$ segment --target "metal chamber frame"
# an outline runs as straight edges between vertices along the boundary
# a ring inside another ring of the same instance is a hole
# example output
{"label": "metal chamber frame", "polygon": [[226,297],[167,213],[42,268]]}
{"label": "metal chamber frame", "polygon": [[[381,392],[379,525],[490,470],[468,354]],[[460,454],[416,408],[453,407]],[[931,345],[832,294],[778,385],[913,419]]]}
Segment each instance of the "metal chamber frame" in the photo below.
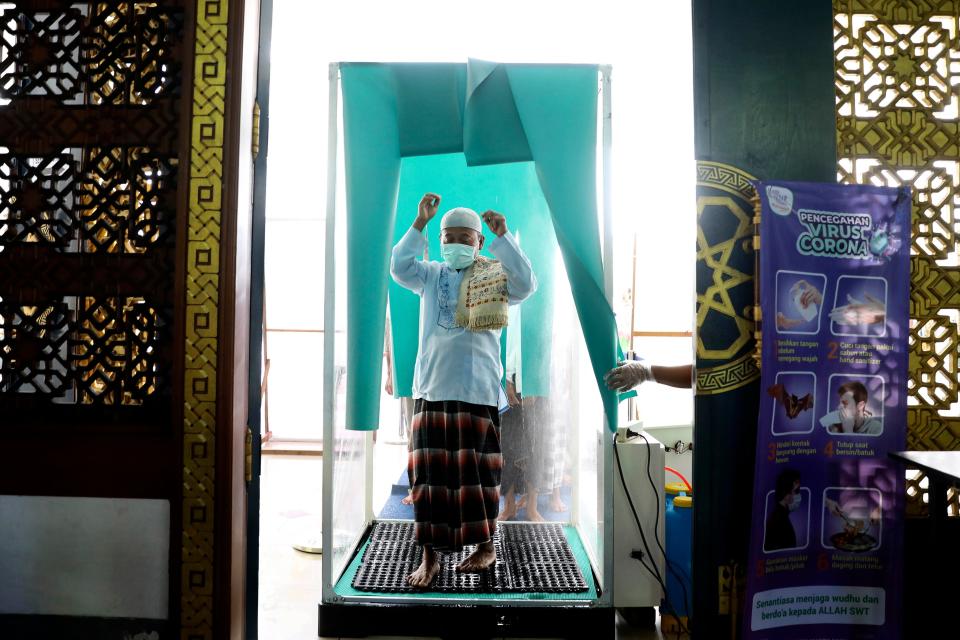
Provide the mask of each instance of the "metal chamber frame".
{"label": "metal chamber frame", "polygon": [[[573,434],[575,455],[571,520],[586,547],[600,596],[582,601],[559,600],[435,599],[397,594],[385,594],[359,598],[339,596],[335,591],[335,585],[364,539],[374,518],[372,499],[373,483],[373,432],[345,432],[337,423],[337,390],[344,371],[336,364],[337,334],[345,298],[345,278],[338,272],[337,247],[345,247],[343,225],[338,226],[344,215],[340,202],[342,174],[338,170],[342,165],[339,62],[329,65],[329,91],[327,177],[323,379],[323,469],[322,540],[324,559],[322,574],[322,606],[403,604],[418,605],[465,605],[530,608],[559,607],[612,607],[613,563],[613,463],[611,439],[599,401],[600,411],[592,421],[578,421]],[[611,149],[612,143],[611,66],[602,64],[598,68],[601,108],[598,113],[598,126],[601,170],[598,191],[601,197],[604,286],[608,303],[612,300],[613,232],[611,198]],[[337,465],[351,465],[355,480],[346,496],[344,486],[337,486]],[[596,384],[591,376],[571,385],[572,403],[579,415],[579,387]],[[582,521],[582,501],[592,505],[598,522],[589,525]],[[346,500],[351,500],[351,516],[341,519],[336,507]],[[587,453],[593,453],[593,468],[583,469],[581,463]],[[574,358],[588,358],[584,346]]]}

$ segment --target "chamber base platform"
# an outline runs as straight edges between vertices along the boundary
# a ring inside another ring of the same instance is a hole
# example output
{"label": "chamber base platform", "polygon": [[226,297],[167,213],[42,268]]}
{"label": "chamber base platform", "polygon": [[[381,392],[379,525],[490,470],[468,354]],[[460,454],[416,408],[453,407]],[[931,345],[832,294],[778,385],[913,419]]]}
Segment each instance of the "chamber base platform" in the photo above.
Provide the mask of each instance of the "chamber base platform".
{"label": "chamber base platform", "polygon": [[[450,565],[449,582],[435,583],[429,591],[413,590],[405,584],[405,576],[415,569],[419,560],[419,550],[413,539],[412,521],[375,521],[335,585],[334,600],[319,604],[318,630],[321,637],[359,637],[383,635],[406,635],[451,638],[553,637],[583,639],[584,629],[589,629],[592,637],[614,637],[616,618],[613,606],[599,604],[600,593],[584,546],[575,527],[570,525],[531,523],[498,523],[498,565],[486,574],[464,575],[452,573],[452,568],[459,559],[453,553],[441,558],[441,566]],[[371,577],[376,580],[379,569],[364,576],[360,570],[365,556],[374,561],[391,554],[406,564],[393,569],[395,590],[374,592],[359,590]],[[586,586],[586,590],[559,592],[544,581],[529,587],[532,575],[545,572],[536,563],[564,564],[572,560],[576,568],[575,575],[566,564],[565,577],[578,576]],[[366,555],[379,526],[386,548]],[[511,583],[495,582],[499,578],[509,576],[507,554],[514,554],[509,562],[516,564]],[[564,545],[544,545],[542,538],[564,540]],[[538,548],[535,552],[527,547],[535,541]],[[512,584],[510,591],[504,589],[504,584]],[[531,565],[525,573],[523,565]]]}
{"label": "chamber base platform", "polygon": [[614,608],[577,606],[521,607],[470,606],[452,604],[446,605],[405,604],[399,605],[319,604],[319,636],[325,638],[360,638],[370,636],[415,636],[459,640],[472,640],[500,638],[563,638],[573,640],[588,638],[614,638],[616,633],[616,618]]}

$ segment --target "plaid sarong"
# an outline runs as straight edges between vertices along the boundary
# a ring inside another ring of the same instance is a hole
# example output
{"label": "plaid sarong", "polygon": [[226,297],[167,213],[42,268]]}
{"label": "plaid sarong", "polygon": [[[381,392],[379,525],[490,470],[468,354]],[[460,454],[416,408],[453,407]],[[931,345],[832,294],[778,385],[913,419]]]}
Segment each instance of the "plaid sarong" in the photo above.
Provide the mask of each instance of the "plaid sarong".
{"label": "plaid sarong", "polygon": [[408,460],[408,472],[415,512],[415,536],[419,545],[428,544],[439,550],[459,551],[465,545],[477,544],[492,539],[499,510],[502,458],[498,433],[499,419],[497,408],[455,401],[428,401],[417,398],[412,423],[412,435]]}

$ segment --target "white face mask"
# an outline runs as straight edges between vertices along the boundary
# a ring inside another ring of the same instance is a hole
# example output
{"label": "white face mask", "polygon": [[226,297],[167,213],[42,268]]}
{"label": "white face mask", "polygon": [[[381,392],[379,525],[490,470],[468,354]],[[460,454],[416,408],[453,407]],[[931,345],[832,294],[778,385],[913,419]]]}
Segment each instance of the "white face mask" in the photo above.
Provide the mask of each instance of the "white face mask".
{"label": "white face mask", "polygon": [[795,492],[793,496],[792,502],[789,504],[788,508],[790,512],[796,511],[799,507],[801,503],[802,499],[802,494],[799,492]]}
{"label": "white face mask", "polygon": [[478,251],[476,246],[452,243],[441,244],[441,255],[445,262],[453,269],[463,269],[468,267],[475,261]]}

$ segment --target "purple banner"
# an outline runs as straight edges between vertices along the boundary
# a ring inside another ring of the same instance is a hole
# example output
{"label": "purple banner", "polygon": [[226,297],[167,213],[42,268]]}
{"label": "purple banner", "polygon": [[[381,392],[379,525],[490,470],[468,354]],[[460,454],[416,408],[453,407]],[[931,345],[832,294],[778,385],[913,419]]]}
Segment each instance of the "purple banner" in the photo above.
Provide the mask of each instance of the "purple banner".
{"label": "purple banner", "polygon": [[901,620],[903,476],[887,452],[905,449],[909,296],[910,198],[909,190],[868,186],[779,182],[757,182],[761,202],[759,283],[762,320],[762,395],[759,416],[749,572],[744,617],[746,639],[899,639]]}

